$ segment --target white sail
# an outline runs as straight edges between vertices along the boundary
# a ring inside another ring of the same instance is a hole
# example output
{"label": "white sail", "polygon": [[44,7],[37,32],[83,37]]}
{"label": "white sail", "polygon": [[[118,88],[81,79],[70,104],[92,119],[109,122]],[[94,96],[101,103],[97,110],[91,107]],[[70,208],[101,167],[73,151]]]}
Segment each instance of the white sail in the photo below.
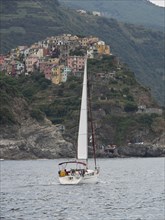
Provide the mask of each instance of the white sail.
{"label": "white sail", "polygon": [[88,157],[88,127],[87,123],[88,117],[87,112],[87,61],[85,62],[84,71],[83,85],[82,96],[81,104],[80,117],[79,125],[78,142],[78,147],[77,158],[80,159],[85,159],[85,161]]}

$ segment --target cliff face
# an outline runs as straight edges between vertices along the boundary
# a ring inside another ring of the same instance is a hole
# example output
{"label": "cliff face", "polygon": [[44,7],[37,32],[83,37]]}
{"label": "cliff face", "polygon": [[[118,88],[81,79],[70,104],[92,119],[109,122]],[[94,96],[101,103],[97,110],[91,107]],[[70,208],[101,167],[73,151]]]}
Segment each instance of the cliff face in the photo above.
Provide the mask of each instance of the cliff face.
{"label": "cliff face", "polygon": [[165,133],[160,137],[159,141],[157,138],[155,141],[155,143],[138,143],[130,144],[123,146],[119,146],[115,148],[106,148],[106,150],[101,150],[97,152],[99,157],[165,157]]}
{"label": "cliff face", "polygon": [[17,120],[17,124],[12,126],[2,125],[0,127],[1,131],[0,138],[0,157],[3,159],[24,159],[47,158],[71,157],[75,156],[73,149],[73,145],[63,139],[61,134],[57,127],[51,124],[51,122],[46,119],[41,123],[38,122],[30,116],[26,102],[20,98],[15,98],[13,103],[13,112]]}
{"label": "cliff face", "polygon": [[119,147],[117,151],[119,155],[129,157],[156,157],[165,156],[165,147],[163,145],[155,144],[132,144],[127,146],[121,147]]}

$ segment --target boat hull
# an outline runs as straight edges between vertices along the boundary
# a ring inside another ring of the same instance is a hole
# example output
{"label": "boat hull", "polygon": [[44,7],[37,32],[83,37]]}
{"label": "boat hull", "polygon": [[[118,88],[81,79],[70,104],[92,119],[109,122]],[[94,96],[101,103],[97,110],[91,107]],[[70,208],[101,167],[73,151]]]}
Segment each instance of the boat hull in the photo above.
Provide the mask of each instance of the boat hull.
{"label": "boat hull", "polygon": [[93,183],[97,183],[98,181],[99,172],[96,170],[87,170],[84,175],[84,176],[81,181],[82,184]]}
{"label": "boat hull", "polygon": [[79,177],[73,176],[65,176],[63,177],[59,177],[59,180],[60,184],[65,185],[75,185],[79,184],[82,179],[82,178],[80,175]]}
{"label": "boat hull", "polygon": [[98,175],[93,175],[95,176],[90,177],[92,176],[88,177],[90,176],[84,176],[81,181],[80,183],[84,184],[88,184],[97,183],[98,181]]}
{"label": "boat hull", "polygon": [[98,182],[98,178],[99,174],[97,171],[89,170],[87,170],[83,176],[76,176],[72,175],[74,176],[69,175],[67,176],[59,177],[59,180],[60,184],[65,185],[70,185],[85,184],[89,184],[96,183]]}

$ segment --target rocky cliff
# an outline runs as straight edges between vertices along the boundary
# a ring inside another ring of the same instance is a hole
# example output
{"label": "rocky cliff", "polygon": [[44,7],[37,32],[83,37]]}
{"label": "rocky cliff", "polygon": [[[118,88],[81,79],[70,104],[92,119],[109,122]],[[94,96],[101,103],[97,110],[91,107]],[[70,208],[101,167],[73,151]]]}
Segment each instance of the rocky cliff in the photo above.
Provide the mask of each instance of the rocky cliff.
{"label": "rocky cliff", "polygon": [[106,150],[102,150],[98,151],[98,156],[103,157],[165,157],[165,133],[163,133],[160,137],[156,139],[151,143],[142,143],[144,142],[138,143],[129,143],[128,145],[115,147],[116,148],[106,148]]}
{"label": "rocky cliff", "polygon": [[15,114],[15,118],[17,118],[17,124],[13,125],[1,125],[0,127],[1,131],[0,136],[0,157],[3,159],[26,159],[47,158],[71,157],[74,157],[73,145],[64,140],[58,128],[45,118],[42,122],[38,122],[30,116],[27,104],[25,101],[20,98],[15,98],[13,102],[13,113]]}

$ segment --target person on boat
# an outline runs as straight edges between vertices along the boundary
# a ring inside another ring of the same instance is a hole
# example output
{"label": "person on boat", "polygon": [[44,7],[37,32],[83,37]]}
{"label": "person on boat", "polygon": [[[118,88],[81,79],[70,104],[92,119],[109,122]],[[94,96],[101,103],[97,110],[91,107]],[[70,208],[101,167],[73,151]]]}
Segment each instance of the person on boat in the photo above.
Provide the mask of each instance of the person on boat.
{"label": "person on boat", "polygon": [[65,168],[65,171],[66,175],[69,175],[69,170],[68,172]]}
{"label": "person on boat", "polygon": [[71,172],[70,170],[71,175],[75,175],[75,169],[71,169]]}
{"label": "person on boat", "polygon": [[58,172],[60,177],[62,177],[66,176],[66,171],[63,169]]}
{"label": "person on boat", "polygon": [[81,176],[84,176],[85,172],[85,169],[81,169],[80,172],[79,172]]}

